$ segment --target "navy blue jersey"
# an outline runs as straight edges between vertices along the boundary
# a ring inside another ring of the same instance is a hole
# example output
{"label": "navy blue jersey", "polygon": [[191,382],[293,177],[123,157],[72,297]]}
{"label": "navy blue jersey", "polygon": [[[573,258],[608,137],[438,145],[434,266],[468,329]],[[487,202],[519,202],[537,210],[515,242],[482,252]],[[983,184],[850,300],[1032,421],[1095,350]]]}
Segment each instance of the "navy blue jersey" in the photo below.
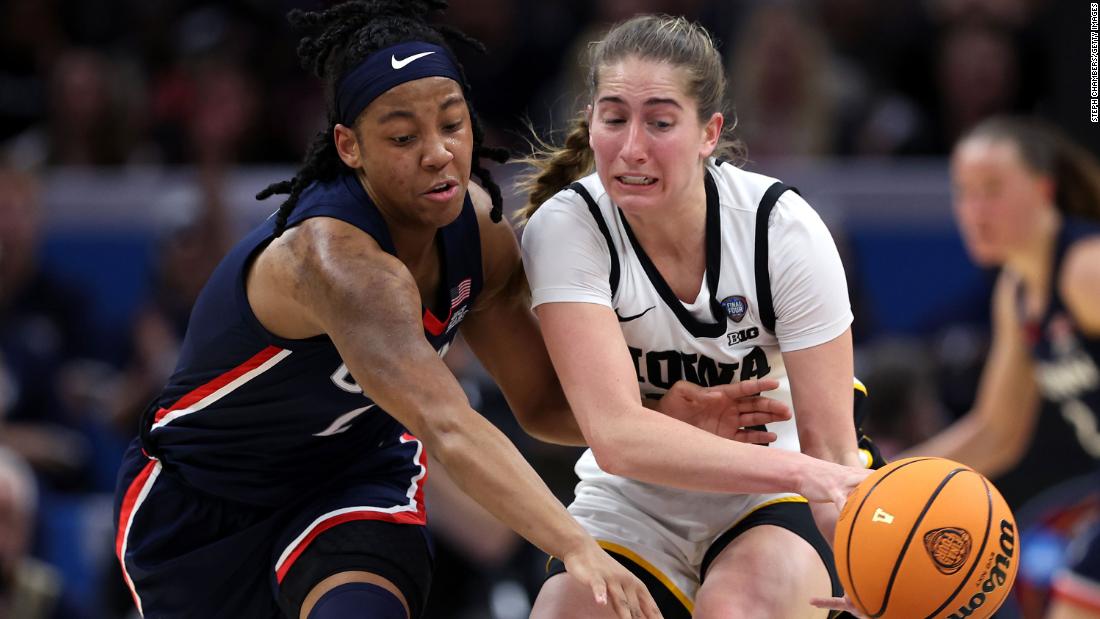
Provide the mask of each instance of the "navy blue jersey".
{"label": "navy blue jersey", "polygon": [[[330,339],[324,335],[302,340],[288,340],[274,336],[259,323],[246,298],[245,273],[254,256],[273,239],[274,216],[253,230],[228,253],[207,282],[193,309],[176,370],[143,421],[143,448],[192,486],[213,495],[259,505],[278,505],[295,498],[355,463],[359,471],[374,449],[398,440],[405,428],[373,403],[353,379]],[[423,309],[424,335],[442,356],[483,286],[480,237],[474,208],[468,195],[458,218],[437,232],[442,270],[434,307]],[[287,223],[291,227],[309,218],[323,216],[342,220],[370,234],[384,251],[394,255],[395,249],[382,216],[355,176],[345,175],[331,182],[313,184],[303,192]]]}
{"label": "navy blue jersey", "polygon": [[1076,242],[1085,238],[1100,238],[1100,224],[1067,218],[1058,235],[1052,272],[1051,291],[1046,310],[1039,320],[1025,325],[1036,369],[1036,378],[1042,398],[1059,406],[1064,418],[1074,428],[1083,448],[1095,458],[1100,459],[1100,433],[1098,427],[1100,407],[1100,337],[1084,334],[1075,322],[1058,290],[1059,277],[1067,251]]}

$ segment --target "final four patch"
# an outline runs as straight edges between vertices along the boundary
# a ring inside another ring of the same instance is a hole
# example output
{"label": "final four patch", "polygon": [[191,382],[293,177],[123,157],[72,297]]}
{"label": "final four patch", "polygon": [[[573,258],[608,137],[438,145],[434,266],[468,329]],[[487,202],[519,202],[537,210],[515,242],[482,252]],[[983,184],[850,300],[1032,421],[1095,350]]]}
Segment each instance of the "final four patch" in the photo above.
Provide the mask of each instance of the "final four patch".
{"label": "final four patch", "polygon": [[724,299],[720,302],[727,314],[734,322],[740,322],[746,314],[748,306],[746,298],[740,295],[735,295]]}

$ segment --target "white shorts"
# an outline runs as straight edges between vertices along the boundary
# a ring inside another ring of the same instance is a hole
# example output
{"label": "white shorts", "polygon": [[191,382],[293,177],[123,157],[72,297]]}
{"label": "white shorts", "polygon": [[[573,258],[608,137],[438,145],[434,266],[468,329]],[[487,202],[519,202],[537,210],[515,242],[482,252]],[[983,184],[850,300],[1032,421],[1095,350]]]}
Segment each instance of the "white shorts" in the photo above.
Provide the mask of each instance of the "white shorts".
{"label": "white shorts", "polygon": [[604,549],[628,558],[651,574],[682,603],[689,612],[693,610],[694,600],[702,581],[704,562],[714,558],[707,553],[720,537],[751,514],[764,507],[781,503],[806,503],[805,498],[792,494],[724,495],[660,489],[675,492],[688,499],[698,499],[694,509],[665,510],[631,500],[622,492],[623,488],[608,476],[580,481],[577,487],[575,500],[569,507],[570,512]]}

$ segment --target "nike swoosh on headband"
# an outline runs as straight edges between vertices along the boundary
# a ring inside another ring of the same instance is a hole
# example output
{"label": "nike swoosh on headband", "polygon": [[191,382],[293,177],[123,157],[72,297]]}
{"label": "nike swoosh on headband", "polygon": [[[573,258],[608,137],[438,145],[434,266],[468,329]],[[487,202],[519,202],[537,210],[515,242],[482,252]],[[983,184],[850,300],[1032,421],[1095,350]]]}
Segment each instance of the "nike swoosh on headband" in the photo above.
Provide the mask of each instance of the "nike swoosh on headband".
{"label": "nike swoosh on headband", "polygon": [[418,53],[401,60],[396,59],[395,55],[391,55],[391,65],[394,70],[398,70],[403,68],[414,61],[431,54],[436,53],[433,51],[428,51],[426,52]]}

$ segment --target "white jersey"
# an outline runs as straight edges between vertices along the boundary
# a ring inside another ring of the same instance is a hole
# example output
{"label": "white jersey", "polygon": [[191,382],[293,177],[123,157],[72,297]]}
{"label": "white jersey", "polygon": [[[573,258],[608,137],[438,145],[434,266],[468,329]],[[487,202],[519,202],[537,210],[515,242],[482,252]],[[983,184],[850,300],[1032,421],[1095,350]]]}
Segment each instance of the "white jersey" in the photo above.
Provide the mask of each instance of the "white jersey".
{"label": "white jersey", "polygon": [[[534,306],[556,302],[587,302],[611,307],[618,316],[643,396],[658,397],[680,378],[702,385],[725,384],[746,379],[767,377],[779,380],[781,388],[767,395],[791,405],[790,390],[781,354],[822,344],[842,335],[852,321],[844,271],[833,240],[817,213],[794,191],[782,193],[769,218],[767,263],[775,316],[774,333],[765,328],[758,301],[754,261],[758,204],[776,180],[710,159],[707,163],[707,270],[698,296],[693,303],[681,303],[653,266],[595,173],[579,181],[594,201],[607,235],[580,193],[566,188],[542,205],[529,220],[522,239],[524,263],[531,287]],[[589,449],[577,463],[578,501],[592,483],[659,519],[683,540],[707,544],[748,510],[780,495],[723,495],[668,488],[611,475],[601,470]],[[799,451],[795,419],[767,426],[779,437],[771,447]],[[597,537],[608,537],[608,531],[596,531]],[[617,287],[611,286],[617,270]]]}

